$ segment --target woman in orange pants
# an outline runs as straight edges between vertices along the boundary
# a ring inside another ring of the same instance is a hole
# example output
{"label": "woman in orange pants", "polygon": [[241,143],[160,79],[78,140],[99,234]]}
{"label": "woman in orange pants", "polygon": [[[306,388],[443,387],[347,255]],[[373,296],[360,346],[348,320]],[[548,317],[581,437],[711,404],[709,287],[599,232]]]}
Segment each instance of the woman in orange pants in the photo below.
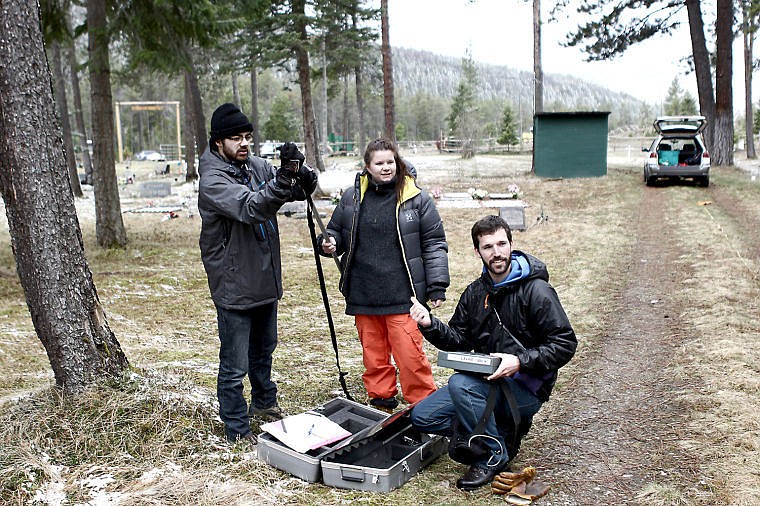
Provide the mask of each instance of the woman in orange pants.
{"label": "woman in orange pants", "polygon": [[331,218],[325,237],[319,236],[323,255],[341,254],[341,291],[346,298],[346,313],[354,316],[362,347],[365,370],[363,381],[372,405],[391,412],[397,405],[396,366],[403,396],[408,403],[415,403],[436,390],[429,362],[422,348],[423,339],[416,323],[409,317],[410,299],[415,297],[424,304],[429,301],[432,308],[439,307],[445,298],[445,291],[449,284],[447,245],[443,225],[432,198],[418,186],[394,143],[385,139],[378,139],[369,143],[364,155],[365,170],[357,176],[354,186],[345,191]]}

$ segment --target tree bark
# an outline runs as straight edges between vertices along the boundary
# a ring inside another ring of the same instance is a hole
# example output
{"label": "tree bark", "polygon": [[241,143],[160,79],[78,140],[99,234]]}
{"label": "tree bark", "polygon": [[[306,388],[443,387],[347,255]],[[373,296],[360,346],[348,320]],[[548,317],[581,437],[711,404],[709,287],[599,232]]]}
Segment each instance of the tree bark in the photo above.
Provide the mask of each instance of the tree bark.
{"label": "tree bark", "polygon": [[0,39],[0,128],[0,189],[5,203],[13,251],[19,276],[35,330],[45,348],[55,376],[56,384],[67,394],[78,393],[99,378],[120,376],[130,364],[107,323],[87,262],[64,157],[61,128],[56,119],[49,75],[40,29],[37,1],[17,0],[0,4],[0,25],[4,27]]}
{"label": "tree bark", "polygon": [[715,101],[710,61],[710,55],[707,49],[700,0],[685,0],[688,15],[690,35],[700,109],[701,114],[705,116],[707,120],[704,136],[710,153],[714,149],[713,133],[715,125]]}
{"label": "tree bark", "polygon": [[306,47],[308,36],[305,21],[305,0],[292,0],[292,12],[296,15],[295,26],[295,32],[298,36],[298,41],[293,48],[296,58],[296,64],[302,101],[302,110],[304,126],[304,134],[307,163],[322,173],[325,169],[316,141],[317,133],[311,86],[309,57]]}
{"label": "tree bark", "polygon": [[[358,115],[358,147],[360,156],[363,156],[363,151],[367,144],[365,132],[365,117],[363,95],[363,87],[361,65],[357,64],[354,68],[355,82],[356,104]],[[352,17],[352,24],[355,31],[358,27],[358,20],[355,14]]]}
{"label": "tree bark", "polygon": [[718,165],[729,166],[733,165],[734,130],[733,125],[732,56],[733,30],[733,0],[717,0],[716,35],[716,86],[714,144],[711,153],[711,161]]}
{"label": "tree bark", "polygon": [[365,116],[363,96],[363,83],[360,66],[354,68],[356,95],[356,103],[358,114],[358,145],[359,155],[362,156],[367,143],[365,131]]}
{"label": "tree bark", "polygon": [[534,114],[538,114],[543,112],[543,75],[541,57],[541,23],[540,0],[533,0],[533,20],[534,44]]}
{"label": "tree bark", "polygon": [[60,44],[54,41],[51,45],[51,57],[53,70],[55,98],[60,116],[66,163],[73,193],[75,197],[82,197],[83,194],[79,178],[73,144],[72,135],[67,102],[65,81],[62,66]]}
{"label": "tree bark", "polygon": [[238,108],[242,110],[242,106],[240,94],[239,90],[238,79],[237,73],[233,72],[231,76],[231,82],[233,94],[233,102]]}
{"label": "tree bark", "polygon": [[749,11],[749,5],[747,1],[742,2],[743,10],[743,33],[744,67],[745,101],[745,119],[746,155],[748,159],[755,159],[756,155],[754,141],[754,117],[752,101],[752,82],[753,60],[753,50],[754,36],[756,28],[755,18]]}
{"label": "tree bark", "polygon": [[88,142],[87,129],[85,125],[83,108],[81,96],[81,90],[78,72],[78,65],[74,43],[72,40],[67,46],[67,50],[72,91],[74,107],[75,108],[74,115],[77,130],[80,137],[80,146],[85,175],[85,183],[91,185],[93,180],[93,166],[90,154],[90,146]]}
{"label": "tree bark", "polygon": [[128,241],[122,219],[115,166],[113,108],[110,79],[109,40],[104,2],[97,0],[87,0],[87,11],[89,66],[92,106],[93,145],[94,149],[93,153],[95,161],[93,183],[96,217],[96,235],[98,244],[103,248],[124,247]]}
{"label": "tree bark", "polygon": [[326,50],[326,35],[323,33],[322,40],[322,91],[321,118],[321,137],[318,141],[319,145],[324,146],[324,153],[328,153],[327,145],[328,143],[328,90],[329,82],[328,84],[327,66],[328,64]]}
{"label": "tree bark", "polygon": [[343,85],[343,137],[344,145],[343,149],[348,155],[348,149],[350,136],[350,123],[349,118],[350,114],[349,87],[348,75],[346,75],[341,78]]}
{"label": "tree bark", "polygon": [[742,31],[744,47],[744,133],[747,140],[745,146],[748,159],[753,160],[758,157],[755,151],[755,135],[754,126],[755,122],[754,113],[752,109],[752,93],[753,47],[755,44],[755,32],[757,28],[756,15],[751,12],[751,2],[744,0],[742,3]]}
{"label": "tree bark", "polygon": [[395,141],[395,113],[394,90],[393,72],[391,48],[389,41],[388,0],[381,0],[381,25],[382,39],[381,52],[382,56],[384,103],[384,120],[385,136],[389,139]]}
{"label": "tree bark", "polygon": [[[196,153],[199,157],[207,147],[209,138],[205,126],[205,118],[197,76],[193,67],[189,69],[186,69],[184,73],[185,83],[189,90],[190,96],[189,109],[195,129],[194,133],[195,137]],[[188,166],[188,171],[185,179],[192,180],[199,178],[195,167]]]}
{"label": "tree bark", "polygon": [[184,113],[184,128],[182,132],[183,143],[185,144],[185,160],[187,165],[186,170],[186,183],[195,180],[199,177],[195,166],[196,155],[195,140],[195,133],[196,129],[194,123],[194,117],[191,111],[192,98],[186,78],[184,81],[184,98],[185,102]]}
{"label": "tree bark", "polygon": [[261,143],[262,141],[260,131],[260,127],[258,103],[258,89],[257,68],[253,65],[250,71],[251,93],[252,108],[251,113],[251,117],[250,119],[253,126],[254,148],[254,153],[257,157],[261,155]]}

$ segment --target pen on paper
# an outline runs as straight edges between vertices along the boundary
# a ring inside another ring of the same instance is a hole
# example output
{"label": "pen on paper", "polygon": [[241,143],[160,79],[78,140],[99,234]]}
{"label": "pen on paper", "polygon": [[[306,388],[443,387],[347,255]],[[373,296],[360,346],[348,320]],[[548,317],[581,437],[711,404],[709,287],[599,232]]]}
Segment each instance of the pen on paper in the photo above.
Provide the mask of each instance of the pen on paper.
{"label": "pen on paper", "polygon": [[281,419],[280,422],[284,433],[287,433],[287,430],[285,424],[284,419]]}

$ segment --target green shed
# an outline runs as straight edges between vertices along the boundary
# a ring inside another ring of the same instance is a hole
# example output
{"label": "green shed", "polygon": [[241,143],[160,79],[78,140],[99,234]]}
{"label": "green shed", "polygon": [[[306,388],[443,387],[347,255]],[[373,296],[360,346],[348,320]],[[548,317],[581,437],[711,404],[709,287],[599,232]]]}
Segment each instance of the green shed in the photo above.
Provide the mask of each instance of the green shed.
{"label": "green shed", "polygon": [[542,177],[595,177],[607,175],[607,167],[608,112],[555,112],[553,113],[540,113],[534,116],[534,131],[533,164],[535,175]]}

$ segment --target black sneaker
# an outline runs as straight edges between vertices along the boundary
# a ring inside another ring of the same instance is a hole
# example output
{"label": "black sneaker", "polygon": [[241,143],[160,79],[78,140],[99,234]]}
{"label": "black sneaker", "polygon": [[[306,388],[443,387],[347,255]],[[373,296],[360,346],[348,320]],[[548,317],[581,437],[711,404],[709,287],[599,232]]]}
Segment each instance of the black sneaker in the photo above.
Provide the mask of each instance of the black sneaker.
{"label": "black sneaker", "polygon": [[389,413],[393,413],[394,409],[398,408],[399,402],[394,396],[390,398],[371,398],[369,404],[379,410]]}
{"label": "black sneaker", "polygon": [[256,408],[252,406],[249,410],[249,416],[259,418],[267,422],[271,422],[281,420],[284,415],[282,409],[276,404],[266,408]]}

